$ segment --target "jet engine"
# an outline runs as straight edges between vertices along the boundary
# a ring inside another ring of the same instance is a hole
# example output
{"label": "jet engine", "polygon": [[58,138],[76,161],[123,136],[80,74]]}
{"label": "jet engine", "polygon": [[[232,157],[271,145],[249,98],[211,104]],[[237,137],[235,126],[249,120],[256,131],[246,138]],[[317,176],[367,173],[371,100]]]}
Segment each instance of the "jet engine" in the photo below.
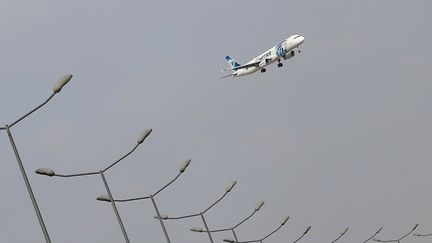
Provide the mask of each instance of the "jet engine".
{"label": "jet engine", "polygon": [[292,50],[284,56],[284,60],[287,60],[295,56],[295,52],[296,51]]}
{"label": "jet engine", "polygon": [[265,59],[263,60],[259,63],[259,67],[262,68],[269,64],[271,60],[269,59]]}

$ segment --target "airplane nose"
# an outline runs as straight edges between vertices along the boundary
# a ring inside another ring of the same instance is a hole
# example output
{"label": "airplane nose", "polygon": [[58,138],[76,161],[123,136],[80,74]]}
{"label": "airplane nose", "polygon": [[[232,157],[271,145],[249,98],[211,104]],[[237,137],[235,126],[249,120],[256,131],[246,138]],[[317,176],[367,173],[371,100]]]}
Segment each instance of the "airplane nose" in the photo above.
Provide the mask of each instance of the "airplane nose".
{"label": "airplane nose", "polygon": [[305,38],[302,36],[298,39],[300,39],[300,44],[302,44],[303,43]]}

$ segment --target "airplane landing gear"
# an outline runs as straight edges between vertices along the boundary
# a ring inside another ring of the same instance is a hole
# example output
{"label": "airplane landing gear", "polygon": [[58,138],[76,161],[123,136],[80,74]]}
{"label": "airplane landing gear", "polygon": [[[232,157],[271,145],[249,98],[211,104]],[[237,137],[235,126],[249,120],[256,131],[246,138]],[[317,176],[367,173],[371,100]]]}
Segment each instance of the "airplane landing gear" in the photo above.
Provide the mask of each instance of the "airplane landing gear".
{"label": "airplane landing gear", "polygon": [[278,65],[277,65],[279,68],[283,66],[283,65],[284,64],[279,61]]}
{"label": "airplane landing gear", "polygon": [[263,68],[261,69],[261,73],[263,73],[267,71],[265,70],[267,69]]}

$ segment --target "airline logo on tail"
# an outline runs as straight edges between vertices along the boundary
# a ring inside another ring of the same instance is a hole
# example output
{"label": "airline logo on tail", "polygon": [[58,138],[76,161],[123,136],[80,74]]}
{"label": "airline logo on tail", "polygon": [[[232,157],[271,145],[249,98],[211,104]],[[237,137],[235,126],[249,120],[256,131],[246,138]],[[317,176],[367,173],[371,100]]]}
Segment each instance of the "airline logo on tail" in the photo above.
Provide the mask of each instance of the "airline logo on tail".
{"label": "airline logo on tail", "polygon": [[234,70],[236,67],[242,66],[241,65],[229,56],[226,56],[225,58],[226,60],[230,65]]}

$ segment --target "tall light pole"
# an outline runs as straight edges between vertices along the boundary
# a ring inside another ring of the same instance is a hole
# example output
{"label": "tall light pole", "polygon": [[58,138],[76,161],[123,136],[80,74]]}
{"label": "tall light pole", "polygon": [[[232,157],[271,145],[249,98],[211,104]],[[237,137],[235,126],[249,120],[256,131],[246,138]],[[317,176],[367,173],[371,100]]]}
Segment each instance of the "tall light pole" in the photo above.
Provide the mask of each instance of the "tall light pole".
{"label": "tall light pole", "polygon": [[[51,177],[55,176],[58,177],[77,177],[95,175],[100,175],[100,176],[105,187],[107,193],[112,199],[112,195],[106,179],[104,173],[110,169],[132,153],[136,150],[139,145],[143,143],[145,139],[149,136],[153,129],[148,129],[143,132],[137,139],[137,144],[133,147],[131,151],[130,151],[114,162],[107,167],[102,170],[97,171],[80,173],[72,174],[61,174],[57,173],[53,170],[48,168],[41,168],[34,171],[38,174],[43,175]],[[131,243],[130,242],[125,229],[119,213],[116,206],[115,202],[111,200],[111,204],[116,217],[126,242]]]}
{"label": "tall light pole", "polygon": [[337,237],[339,238],[337,238],[330,243],[334,243],[337,242],[340,238],[346,234],[349,229],[347,228]]}
{"label": "tall light pole", "polygon": [[235,230],[238,227],[249,219],[258,211],[259,211],[264,204],[265,203],[264,201],[260,201],[256,206],[251,214],[245,218],[235,225],[229,228],[213,230],[207,231],[201,228],[197,227],[192,228],[191,231],[195,232],[204,233],[215,233],[220,232],[231,231],[236,241],[238,241],[238,239]]}
{"label": "tall light pole", "polygon": [[27,175],[21,159],[16,145],[12,135],[11,128],[46,104],[72,79],[72,75],[70,74],[64,76],[54,85],[53,89],[53,93],[42,103],[24,115],[13,122],[0,128],[0,130],[6,130],[13,150],[25,184],[31,200],[35,211],[46,242],[51,243],[51,241],[46,227],[42,216],[32,189]]}
{"label": "tall light pole", "polygon": [[382,229],[384,228],[382,227],[380,227],[373,235],[363,242],[364,243],[368,242],[369,241],[374,238],[377,234],[379,234]]}
{"label": "tall light pole", "polygon": [[218,199],[207,208],[203,211],[198,213],[187,215],[175,217],[168,217],[170,216],[164,214],[160,214],[154,217],[157,219],[161,220],[177,220],[195,217],[200,217],[202,220],[211,243],[215,243],[214,242],[211,235],[210,230],[205,219],[204,214],[208,211],[223,199],[233,188],[236,185],[237,181],[233,180],[235,181],[232,181],[227,185],[225,189],[225,193]]}
{"label": "tall light pole", "polygon": [[401,239],[402,240],[411,234],[418,226],[418,224],[416,224],[409,232],[397,239],[390,240],[386,240],[374,239],[373,240],[377,242],[396,242],[400,243]]}
{"label": "tall light pole", "polygon": [[[278,227],[274,230],[265,236],[259,239],[253,240],[243,241],[239,241],[229,238],[223,239],[224,242],[235,243],[251,243],[256,242],[261,243],[269,237],[275,233],[283,227],[289,219],[289,217],[286,217]],[[308,228],[306,232],[305,230],[305,235],[309,230]]]}
{"label": "tall light pole", "polygon": [[167,242],[168,243],[170,243],[170,239],[168,235],[167,231],[162,219],[162,215],[160,213],[155,200],[154,197],[170,185],[176,180],[177,180],[190,164],[191,160],[190,159],[183,162],[182,163],[179,168],[179,172],[176,177],[160,189],[154,193],[147,196],[133,198],[127,199],[115,199],[110,195],[102,195],[97,197],[97,200],[101,201],[112,202],[128,202],[142,200],[146,200],[150,199],[151,200],[160,223]]}

